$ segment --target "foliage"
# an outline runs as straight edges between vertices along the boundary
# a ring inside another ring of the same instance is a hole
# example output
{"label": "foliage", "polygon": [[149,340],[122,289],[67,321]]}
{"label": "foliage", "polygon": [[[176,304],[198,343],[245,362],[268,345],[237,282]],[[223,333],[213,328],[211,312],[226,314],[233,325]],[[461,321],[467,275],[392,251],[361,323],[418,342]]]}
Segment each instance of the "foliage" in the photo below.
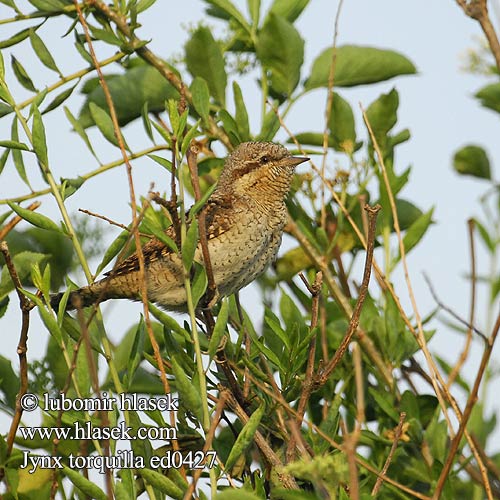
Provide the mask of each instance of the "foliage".
{"label": "foliage", "polygon": [[[45,327],[46,356],[35,362],[28,357],[28,391],[40,398],[62,394],[68,399],[142,396],[153,402],[167,393],[179,399],[178,413],[150,408],[132,409],[42,411],[39,426],[66,429],[69,433],[55,443],[46,437],[27,439],[18,432],[14,446],[5,429],[0,437],[0,465],[7,498],[48,498],[58,490],[66,498],[107,498],[112,488],[117,498],[134,498],[145,491],[150,498],[183,498],[192,482],[201,498],[210,489],[212,498],[366,498],[377,488],[381,498],[431,498],[440,482],[447,461],[452,465],[440,490],[441,498],[481,497],[483,489],[478,459],[483,456],[497,421],[486,414],[483,400],[474,406],[466,436],[449,456],[453,432],[443,414],[453,407],[456,389],[474,399],[477,393],[455,368],[428,352],[427,343],[436,332],[429,324],[432,314],[423,321],[403,310],[392,282],[393,272],[422,240],[433,222],[433,207],[419,207],[403,195],[412,173],[397,162],[397,148],[411,138],[409,130],[397,122],[401,97],[396,88],[378,96],[376,83],[416,73],[416,66],[403,54],[386,48],[350,45],[324,48],[309,68],[304,62],[305,37],[296,26],[309,0],[274,0],[266,12],[259,0],[248,0],[248,15],[230,0],[207,0],[207,22],[192,29],[180,63],[169,63],[149,50],[147,34],[137,35],[142,12],[153,7],[154,1],[81,2],[83,17],[71,0],[30,0],[32,11],[21,10],[16,0],[2,0],[19,32],[0,41],[0,118],[10,132],[1,137],[0,173],[10,165],[30,192],[24,196],[1,200],[0,232],[16,214],[24,223],[6,237],[22,288],[18,292],[31,300]],[[296,175],[288,206],[292,221],[287,228],[292,244],[260,280],[264,316],[258,319],[251,307],[229,296],[212,307],[215,323],[195,312],[209,285],[206,272],[194,259],[200,229],[196,217],[220,173],[221,161],[213,151],[222,146],[228,151],[244,140],[280,140],[289,111],[308,93],[322,90],[329,95],[326,125],[295,132],[285,141],[313,157],[312,170]],[[47,305],[49,293],[71,285],[68,274],[93,280],[88,260],[101,255],[96,274],[133,250],[133,223],[119,231],[106,249],[99,245],[102,233],[68,212],[66,202],[75,192],[89,190],[87,181],[123,163],[118,126],[141,121],[143,151],[122,139],[128,159],[146,157],[176,185],[181,234],[174,242],[165,232],[176,217],[145,199],[130,199],[142,243],[153,235],[182,256],[190,302],[188,319],[173,317],[150,304],[113,346],[100,311],[88,310],[74,317]],[[57,180],[52,173],[48,115],[57,115],[60,126],[73,129],[97,162],[94,171]],[[320,381],[324,368],[335,355],[353,321],[353,311],[361,295],[359,271],[367,254],[365,202],[382,205],[375,234],[376,256],[385,266],[377,266],[354,332],[352,346],[325,381]],[[467,145],[453,155],[455,171],[491,182],[490,197],[499,197],[486,152],[478,145]],[[69,21],[65,42],[83,70],[65,76],[45,43],[41,28]],[[26,374],[17,369],[13,357],[0,357],[1,409],[10,421],[16,412],[16,395]],[[126,448],[138,462],[118,465],[95,482],[96,461],[82,474],[70,461],[77,455],[98,459]],[[77,426],[116,427],[122,421],[130,430],[130,438],[76,439]],[[499,242],[498,201],[492,218],[474,223],[494,262]],[[343,88],[364,85],[373,90],[373,99],[364,112],[367,128],[356,116]],[[62,457],[61,468],[38,468],[32,475],[22,468],[23,450],[46,456]],[[16,305],[14,284],[3,260],[0,282],[0,317]],[[192,145],[198,149],[198,171],[202,197],[186,216],[185,200],[195,194],[195,183],[186,163]],[[26,45],[55,78],[53,84],[35,82],[31,76],[33,62],[16,56]],[[113,106],[111,110],[96,70],[84,27],[88,27],[95,51],[110,47],[115,55],[99,63]],[[257,80],[253,90],[262,106],[256,128],[249,121],[257,114],[242,87],[242,67]],[[99,146],[91,139],[94,126],[113,148],[118,160],[104,164],[98,158]],[[476,93],[482,105],[500,111],[497,81]],[[55,201],[61,216],[52,218],[24,203],[34,198]],[[207,468],[196,469],[194,456],[215,450],[217,457]],[[346,168],[322,170],[314,165],[326,153]],[[490,278],[491,304],[499,294],[500,279]],[[176,439],[154,439],[155,432],[174,429]],[[388,482],[376,480],[389,457]],[[83,107],[75,109],[76,88],[84,97]],[[297,275],[302,272],[315,291],[306,289]],[[31,96],[21,103],[17,83]],[[142,428],[151,430],[147,440],[138,437]],[[26,165],[36,160],[39,177]],[[488,462],[500,467],[498,456]],[[223,28],[224,39],[212,25]]]}

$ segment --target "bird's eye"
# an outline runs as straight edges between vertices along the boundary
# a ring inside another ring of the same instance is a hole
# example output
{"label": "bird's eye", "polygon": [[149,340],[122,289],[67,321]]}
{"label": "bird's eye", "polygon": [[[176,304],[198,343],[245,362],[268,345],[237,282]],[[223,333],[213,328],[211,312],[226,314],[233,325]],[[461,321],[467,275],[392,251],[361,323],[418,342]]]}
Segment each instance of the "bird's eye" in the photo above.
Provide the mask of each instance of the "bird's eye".
{"label": "bird's eye", "polygon": [[260,158],[260,162],[261,164],[265,164],[269,162],[269,157],[265,155]]}

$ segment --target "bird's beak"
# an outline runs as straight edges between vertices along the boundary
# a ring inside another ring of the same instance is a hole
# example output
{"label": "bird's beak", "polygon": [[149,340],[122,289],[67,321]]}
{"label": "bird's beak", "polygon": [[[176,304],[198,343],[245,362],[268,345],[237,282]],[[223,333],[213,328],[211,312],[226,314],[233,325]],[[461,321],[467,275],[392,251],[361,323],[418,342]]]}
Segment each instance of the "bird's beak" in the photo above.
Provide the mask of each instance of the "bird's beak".
{"label": "bird's beak", "polygon": [[300,157],[292,156],[284,159],[283,160],[283,164],[284,162],[286,166],[295,168],[298,165],[309,160],[309,158],[307,157]]}

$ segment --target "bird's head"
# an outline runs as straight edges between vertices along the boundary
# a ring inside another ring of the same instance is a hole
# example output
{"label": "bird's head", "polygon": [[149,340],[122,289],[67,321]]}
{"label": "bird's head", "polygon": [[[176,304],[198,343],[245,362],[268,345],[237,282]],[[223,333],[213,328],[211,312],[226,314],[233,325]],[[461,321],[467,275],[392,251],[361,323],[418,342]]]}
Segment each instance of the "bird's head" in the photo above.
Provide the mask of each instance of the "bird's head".
{"label": "bird's head", "polygon": [[246,142],[240,144],[231,154],[226,161],[218,183],[218,189],[229,191],[236,195],[247,196],[254,198],[268,197],[277,201],[283,201],[289,190],[295,167],[310,158],[292,156],[288,150],[281,145],[269,142]]}

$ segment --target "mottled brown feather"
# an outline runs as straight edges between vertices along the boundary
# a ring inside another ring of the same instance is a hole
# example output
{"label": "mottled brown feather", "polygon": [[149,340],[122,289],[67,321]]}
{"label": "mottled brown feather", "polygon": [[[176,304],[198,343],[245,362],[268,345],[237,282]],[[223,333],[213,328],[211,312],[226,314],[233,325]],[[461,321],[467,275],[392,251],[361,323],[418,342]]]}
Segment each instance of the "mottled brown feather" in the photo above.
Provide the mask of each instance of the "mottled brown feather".
{"label": "mottled brown feather", "polygon": [[[232,206],[231,197],[227,195],[211,196],[205,207],[205,219],[207,231],[207,241],[218,237],[227,231],[231,226],[231,214]],[[173,253],[173,251],[157,238],[153,238],[142,247],[145,265]],[[139,258],[136,252],[122,262],[112,271],[105,273],[105,276],[118,276],[139,270]],[[175,230],[172,225],[164,231],[166,235],[175,241]],[[189,221],[189,210],[186,215]]]}

